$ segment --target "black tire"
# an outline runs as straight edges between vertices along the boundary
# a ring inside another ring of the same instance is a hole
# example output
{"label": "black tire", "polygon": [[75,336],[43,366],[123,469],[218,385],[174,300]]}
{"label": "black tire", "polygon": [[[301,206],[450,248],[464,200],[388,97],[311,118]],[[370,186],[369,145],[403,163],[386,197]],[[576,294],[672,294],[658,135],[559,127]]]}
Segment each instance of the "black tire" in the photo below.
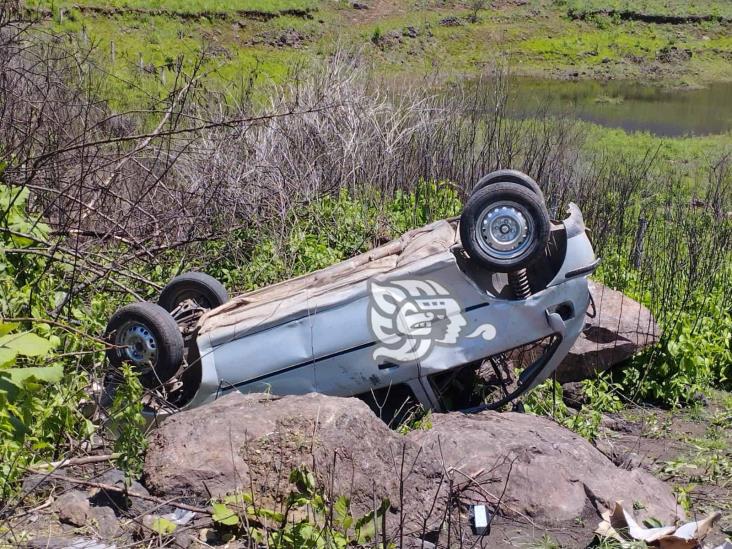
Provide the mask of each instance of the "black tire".
{"label": "black tire", "polygon": [[[507,273],[522,269],[541,256],[549,238],[550,220],[543,200],[532,191],[521,185],[514,183],[495,183],[484,187],[471,195],[467,202],[460,219],[460,234],[463,247],[471,258],[493,272]],[[507,239],[516,233],[518,242],[512,249],[510,240],[500,241],[505,234]],[[490,230],[480,229],[488,224],[492,215],[494,220]],[[524,239],[520,240],[520,233],[524,233]],[[498,246],[508,246],[504,251]],[[504,227],[508,232],[503,234]]]}
{"label": "black tire", "polygon": [[541,189],[534,179],[520,171],[511,169],[504,169],[492,172],[480,179],[473,189],[471,194],[475,193],[479,190],[489,185],[497,183],[514,183],[525,187],[531,190],[541,198],[542,202],[544,201],[544,196]]}
{"label": "black tire", "polygon": [[200,306],[207,309],[213,309],[225,303],[229,300],[228,292],[222,284],[214,278],[204,273],[196,272],[187,272],[172,279],[162,290],[158,304],[170,313],[186,299],[192,299]]}
{"label": "black tire", "polygon": [[[154,388],[172,378],[180,368],[184,355],[184,343],[182,335],[175,321],[167,311],[158,305],[150,302],[143,302],[127,305],[117,310],[110,319],[105,330],[105,339],[112,347],[105,352],[110,365],[114,370],[126,363],[132,364],[138,371],[142,385],[147,388]],[[123,344],[132,341],[139,343],[139,348]],[[149,355],[154,347],[154,358]]]}

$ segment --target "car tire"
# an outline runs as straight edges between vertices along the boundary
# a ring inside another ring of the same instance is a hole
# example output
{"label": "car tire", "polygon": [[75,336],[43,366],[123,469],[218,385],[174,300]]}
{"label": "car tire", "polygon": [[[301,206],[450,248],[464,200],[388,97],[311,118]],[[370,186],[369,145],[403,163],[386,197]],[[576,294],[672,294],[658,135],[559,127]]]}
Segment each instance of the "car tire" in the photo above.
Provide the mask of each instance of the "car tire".
{"label": "car tire", "polygon": [[544,201],[544,196],[541,189],[534,179],[520,171],[511,169],[505,169],[492,172],[481,178],[474,187],[471,193],[472,194],[487,186],[497,183],[514,183],[525,187],[531,190],[541,198],[542,202]]}
{"label": "car tire", "polygon": [[219,281],[207,274],[199,272],[187,272],[172,279],[162,290],[158,304],[170,313],[186,299],[192,299],[200,306],[207,309],[213,309],[227,302],[229,298],[227,290]]}
{"label": "car tire", "polygon": [[154,388],[171,379],[178,371],[183,361],[184,353],[184,343],[182,335],[176,322],[167,311],[155,303],[143,302],[127,305],[117,310],[110,319],[105,330],[105,340],[111,345],[106,354],[111,367],[116,370],[126,363],[132,364],[139,374],[142,385],[147,388]]}
{"label": "car tire", "polygon": [[536,193],[522,185],[508,182],[491,184],[480,189],[471,195],[466,204],[460,219],[460,235],[463,247],[470,257],[492,272],[508,273],[522,269],[530,264],[541,255],[547,243],[550,230],[550,220],[543,200]]}

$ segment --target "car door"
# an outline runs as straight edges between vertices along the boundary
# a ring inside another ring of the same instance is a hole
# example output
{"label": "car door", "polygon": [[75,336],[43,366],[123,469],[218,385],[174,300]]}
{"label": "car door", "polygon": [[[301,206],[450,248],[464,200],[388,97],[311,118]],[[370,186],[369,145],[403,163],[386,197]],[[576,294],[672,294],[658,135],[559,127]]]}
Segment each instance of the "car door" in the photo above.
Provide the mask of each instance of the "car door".
{"label": "car door", "polygon": [[316,385],[318,392],[339,396],[348,396],[367,392],[376,389],[405,382],[418,377],[418,361],[410,359],[399,361],[378,353],[380,343],[370,324],[369,311],[370,296],[363,291],[359,297],[324,309],[312,308],[311,314],[313,337],[313,349]]}
{"label": "car door", "polygon": [[[229,341],[214,348],[214,360],[222,392],[234,388],[242,392],[269,392],[275,394],[303,394],[316,391],[312,349],[312,321],[308,310],[300,314],[272,325],[266,325],[242,334],[237,334]],[[304,295],[294,294],[287,299],[304,301]]]}

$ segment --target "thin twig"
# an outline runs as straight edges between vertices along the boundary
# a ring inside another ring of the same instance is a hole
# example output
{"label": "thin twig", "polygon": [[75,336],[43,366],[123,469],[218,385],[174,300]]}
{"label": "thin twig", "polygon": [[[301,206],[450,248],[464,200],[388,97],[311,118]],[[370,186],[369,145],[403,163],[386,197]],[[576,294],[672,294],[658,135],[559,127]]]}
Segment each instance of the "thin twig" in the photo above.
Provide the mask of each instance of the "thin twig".
{"label": "thin twig", "polygon": [[213,514],[209,509],[177,502],[171,499],[167,500],[166,499],[148,495],[135,493],[113,485],[83,480],[61,475],[49,474],[48,478],[94,488],[98,488],[104,490],[112,492],[121,493],[127,496],[145,500],[160,504],[173,506],[182,509],[208,515]]}
{"label": "thin twig", "polygon": [[71,458],[52,462],[35,464],[31,472],[41,474],[45,474],[45,472],[36,469],[41,468],[46,468],[57,469],[111,461],[113,461],[119,457],[121,453],[111,453],[113,454],[86,456],[75,458]]}

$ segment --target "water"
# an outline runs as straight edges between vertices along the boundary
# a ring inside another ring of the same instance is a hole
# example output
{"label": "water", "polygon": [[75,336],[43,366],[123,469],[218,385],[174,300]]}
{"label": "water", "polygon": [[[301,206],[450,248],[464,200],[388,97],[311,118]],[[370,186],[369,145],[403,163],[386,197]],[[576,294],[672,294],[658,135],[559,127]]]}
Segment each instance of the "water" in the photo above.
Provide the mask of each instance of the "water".
{"label": "water", "polygon": [[556,114],[571,113],[581,119],[608,127],[621,128],[628,131],[647,131],[660,136],[675,136],[720,134],[732,130],[732,82],[711,84],[708,88],[693,90],[670,90],[628,81],[560,81],[526,78],[515,78],[511,86],[514,107],[521,115],[529,115],[543,106]]}

